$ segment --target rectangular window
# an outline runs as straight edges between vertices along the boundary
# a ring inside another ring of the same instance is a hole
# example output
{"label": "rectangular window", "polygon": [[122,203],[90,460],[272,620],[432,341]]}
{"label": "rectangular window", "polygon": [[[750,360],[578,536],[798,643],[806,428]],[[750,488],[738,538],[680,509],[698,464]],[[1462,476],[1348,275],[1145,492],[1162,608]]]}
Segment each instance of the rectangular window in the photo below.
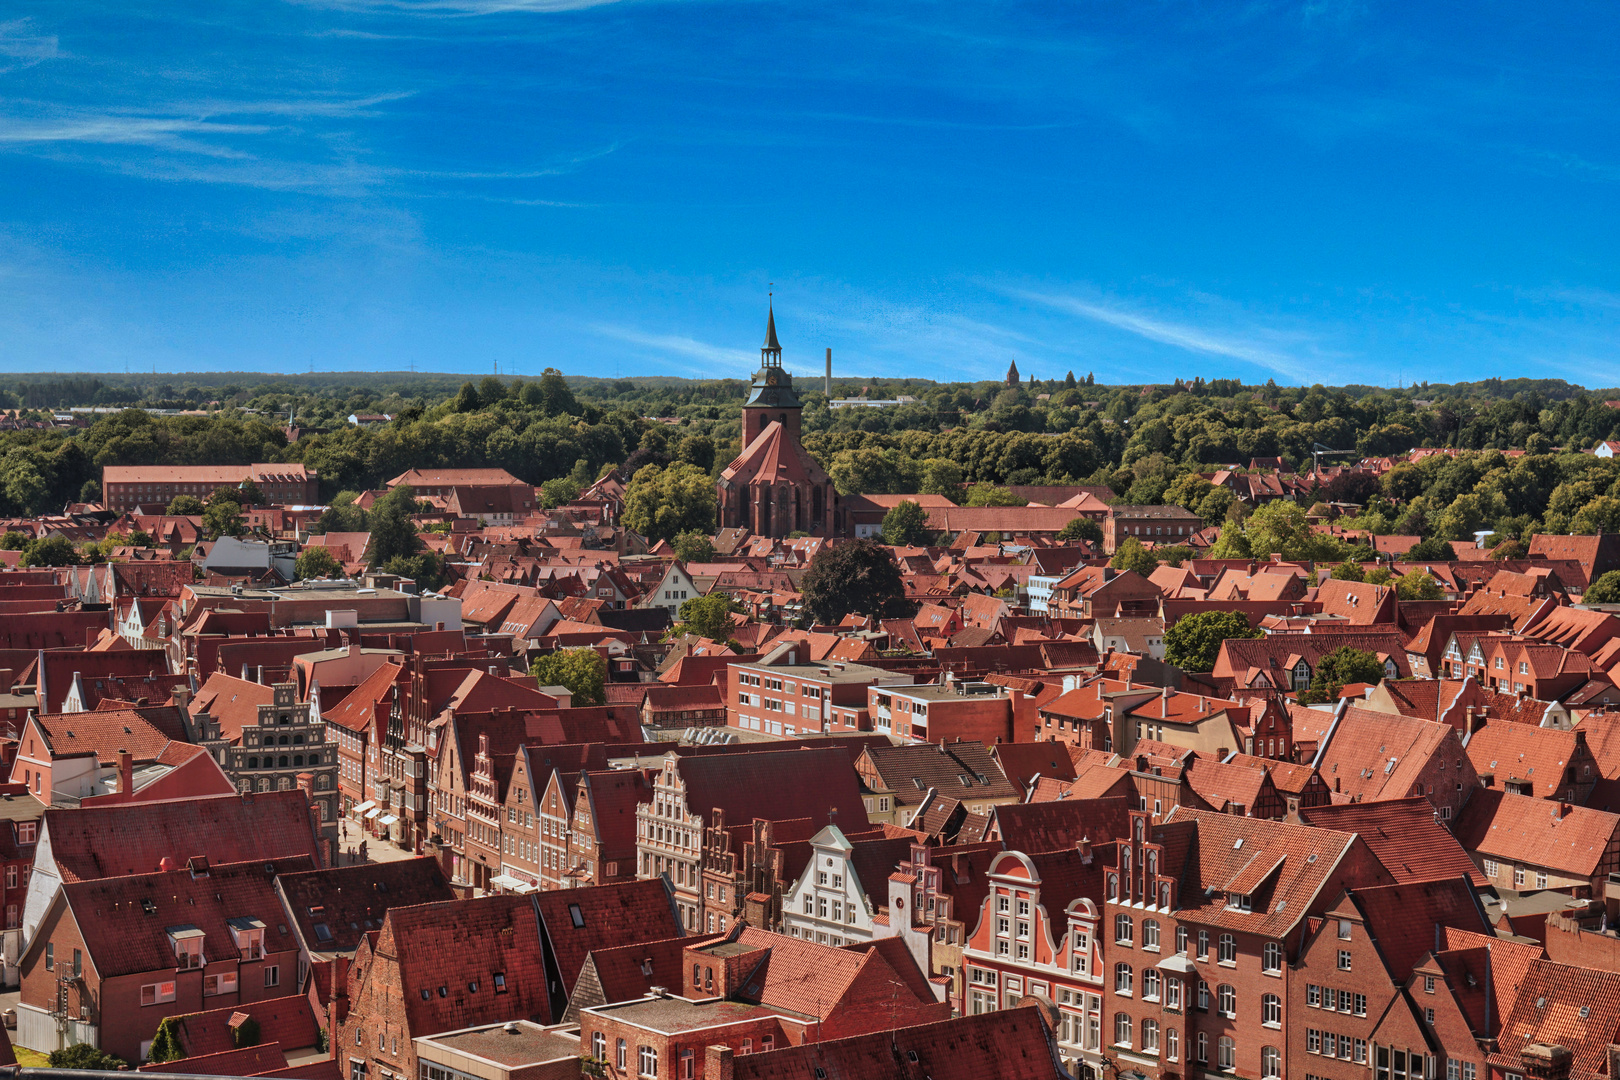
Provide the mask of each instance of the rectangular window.
{"label": "rectangular window", "polygon": [[271,965],[264,968],[264,985],[266,988],[279,986],[279,966],[275,965]]}
{"label": "rectangular window", "polygon": [[238,977],[236,971],[217,975],[206,975],[204,981],[203,996],[216,996],[222,994],[233,994],[237,992],[238,986]]}
{"label": "rectangular window", "polygon": [[1352,954],[1347,950],[1339,950],[1337,956],[1337,965],[1339,970],[1346,971],[1352,970]]}
{"label": "rectangular window", "polygon": [[175,1001],[175,982],[169,981],[156,983],[143,985],[141,989],[141,1006],[148,1006]]}

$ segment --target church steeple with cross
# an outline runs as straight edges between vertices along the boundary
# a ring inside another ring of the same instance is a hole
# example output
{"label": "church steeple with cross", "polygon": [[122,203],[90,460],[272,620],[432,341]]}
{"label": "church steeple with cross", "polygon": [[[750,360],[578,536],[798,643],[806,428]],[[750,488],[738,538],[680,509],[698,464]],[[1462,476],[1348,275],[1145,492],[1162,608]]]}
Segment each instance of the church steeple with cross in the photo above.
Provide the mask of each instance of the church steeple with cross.
{"label": "church steeple with cross", "polygon": [[782,366],[782,347],[777,336],[773,302],[769,303],[765,339],[761,351],[761,366],[752,378],[750,394],[742,408],[742,453],[722,473],[717,483],[721,528],[744,528],[760,536],[784,536],[793,531],[818,536],[843,535],[847,523],[844,509],[828,474],[800,444],[802,406],[789,373]]}

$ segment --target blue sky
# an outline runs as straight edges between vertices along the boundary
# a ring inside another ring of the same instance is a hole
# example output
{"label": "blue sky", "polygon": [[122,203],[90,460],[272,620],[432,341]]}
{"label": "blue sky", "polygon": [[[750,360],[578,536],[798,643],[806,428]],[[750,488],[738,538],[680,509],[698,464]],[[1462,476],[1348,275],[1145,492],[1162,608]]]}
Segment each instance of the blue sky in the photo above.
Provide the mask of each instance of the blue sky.
{"label": "blue sky", "polygon": [[1103,383],[1233,376],[1247,381],[1404,383],[1529,375],[1613,387],[1620,332],[1620,19],[1611,5],[1495,3],[849,3],[559,2],[555,0],[239,0],[187,1],[0,3],[0,371],[408,369],[521,373],[739,375],[755,362],[771,282],[788,366],[814,371],[830,345],[838,373],[949,379],[999,376],[1011,358],[1040,377],[1092,371]]}

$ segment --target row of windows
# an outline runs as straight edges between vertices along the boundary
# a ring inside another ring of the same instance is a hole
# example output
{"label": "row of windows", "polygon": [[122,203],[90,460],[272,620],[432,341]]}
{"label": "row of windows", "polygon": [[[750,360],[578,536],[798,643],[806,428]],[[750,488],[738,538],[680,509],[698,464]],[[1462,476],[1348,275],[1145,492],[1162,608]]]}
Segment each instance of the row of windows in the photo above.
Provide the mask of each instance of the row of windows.
{"label": "row of windows", "polygon": [[[262,760],[264,768],[274,768],[303,767],[306,763],[305,755],[300,754],[291,756],[283,755],[276,758],[266,756]],[[246,760],[245,769],[257,769],[261,767],[261,758],[257,756],[248,756]],[[312,753],[308,755],[307,764],[313,766],[322,764],[322,759],[320,753]]]}
{"label": "row of windows", "polygon": [[1335,1057],[1365,1065],[1367,1061],[1367,1044],[1364,1039],[1308,1028],[1306,1032],[1306,1047],[1307,1053],[1328,1057]]}
{"label": "row of windows", "polygon": [[1366,1017],[1367,995],[1307,983],[1306,1003],[1309,1007]]}

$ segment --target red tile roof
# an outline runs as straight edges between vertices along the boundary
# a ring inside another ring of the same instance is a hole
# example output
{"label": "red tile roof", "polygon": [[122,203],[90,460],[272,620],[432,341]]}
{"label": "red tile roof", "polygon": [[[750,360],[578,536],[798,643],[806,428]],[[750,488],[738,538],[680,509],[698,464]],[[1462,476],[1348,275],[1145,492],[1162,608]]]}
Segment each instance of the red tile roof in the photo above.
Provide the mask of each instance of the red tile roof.
{"label": "red tile roof", "polygon": [[[385,863],[352,865],[283,874],[277,884],[307,949],[314,953],[333,952],[353,953],[363,933],[380,928],[388,909],[454,900],[454,895],[435,859],[425,857]],[[324,937],[317,927],[326,929]]]}
{"label": "red tile roof", "polygon": [[[1175,807],[1162,825],[1152,827],[1152,835],[1166,844],[1165,866],[1177,866],[1184,858],[1186,867],[1178,896],[1186,920],[1281,940],[1310,912],[1324,900],[1322,889],[1359,841],[1353,834],[1284,822]],[[1254,895],[1253,911],[1228,908],[1226,892],[1244,892]]]}
{"label": "red tile roof", "polygon": [[1041,803],[999,805],[991,811],[994,823],[992,833],[1008,850],[1036,853],[1070,848],[1087,838],[1095,845],[1129,836],[1129,802],[1125,797],[1074,799]]}
{"label": "red tile roof", "polygon": [[[230,1005],[226,1007],[175,1017],[181,1048],[189,1058],[222,1053],[235,1048],[231,1020],[238,1012],[250,1016],[258,1023],[260,1043],[278,1043],[288,1051],[317,1046],[321,1024],[311,1010],[308,998],[300,994],[278,998]],[[152,1067],[163,1072],[166,1066],[160,1064]]]}
{"label": "red tile roof", "polygon": [[1464,875],[1478,887],[1484,888],[1488,881],[1453,835],[1436,822],[1434,807],[1424,796],[1306,808],[1299,811],[1304,822],[1314,826],[1359,834],[1397,883]]}
{"label": "red tile roof", "polygon": [[535,897],[551,952],[555,958],[564,996],[570,995],[587,955],[593,950],[638,939],[655,940],[679,936],[684,933],[670,890],[661,878],[583,888],[537,893]]}
{"label": "red tile roof", "polygon": [[319,850],[309,814],[307,796],[300,790],[66,809],[48,808],[43,814],[42,834],[50,839],[50,853],[63,882],[156,872],[165,859],[182,866],[189,857],[200,854],[219,864],[305,855],[317,860]]}
{"label": "red tile roof", "polygon": [[1335,791],[1366,802],[1412,795],[1421,775],[1431,760],[1441,759],[1448,769],[1467,756],[1453,727],[1436,722],[1345,705],[1341,721],[1335,722],[1335,714],[1291,704],[1289,710],[1294,722],[1294,741],[1317,742],[1320,750],[1314,763],[1322,776]]}
{"label": "red tile roof", "polygon": [[[1527,793],[1545,799],[1558,797],[1593,778],[1579,774],[1593,765],[1583,731],[1538,727],[1525,724],[1493,721],[1485,724],[1466,739],[1467,753],[1480,777],[1492,776],[1497,787],[1511,782],[1531,785]],[[1571,768],[1577,773],[1573,778],[1565,774]]]}
{"label": "red tile roof", "polygon": [[1562,1045],[1573,1053],[1569,1074],[1572,1080],[1590,1080],[1608,1076],[1608,1047],[1620,1037],[1620,974],[1538,960],[1530,965],[1511,1010],[1502,1023],[1497,1051],[1487,1058],[1495,1070],[1524,1073],[1523,1049],[1531,1044]]}
{"label": "red tile roof", "polygon": [[839,822],[848,827],[866,824],[866,814],[851,754],[860,750],[858,745],[851,748],[791,749],[676,758],[675,766],[686,786],[687,809],[708,819],[714,809],[723,810],[726,822],[741,823],[757,818],[812,818],[818,826],[828,823],[830,810],[836,810]]}
{"label": "red tile roof", "polygon": [[1394,981],[1405,982],[1414,964],[1436,948],[1437,930],[1443,927],[1484,935],[1492,932],[1488,917],[1480,904],[1474,885],[1467,876],[1409,882],[1392,885],[1357,888],[1352,892],[1353,901],[1362,914]]}
{"label": "red tile roof", "polygon": [[[206,875],[194,877],[190,869],[65,883],[60,892],[81,932],[89,958],[101,980],[176,968],[175,951],[167,929],[178,926],[193,926],[204,933],[204,960],[234,957],[238,950],[226,920],[242,917],[256,918],[272,929],[284,920],[283,910],[274,888],[274,874],[312,869],[313,861],[306,856],[213,865]],[[268,935],[265,948],[273,946]]]}
{"label": "red tile roof", "polygon": [[1595,874],[1606,849],[1620,831],[1620,815],[1504,792],[1499,789],[1477,789],[1461,812],[1454,833],[1466,849],[1486,858],[1543,867],[1576,877],[1590,877]]}
{"label": "red tile roof", "polygon": [[273,1041],[237,1049],[232,1049],[205,1055],[139,1066],[137,1071],[143,1071],[217,1077],[249,1077],[286,1068],[287,1064],[281,1045]]}
{"label": "red tile roof", "polygon": [[814,1042],[734,1058],[734,1080],[801,1080],[823,1076],[837,1080],[1056,1080],[1069,1074],[1060,1065],[1061,1058],[1038,1008],[1024,1007],[833,1040]]}
{"label": "red tile roof", "polygon": [[[553,1018],[537,910],[531,896],[497,895],[389,910],[373,949],[360,951],[368,959],[351,970],[363,988],[350,991],[355,1009],[364,1005],[367,995],[385,1000],[392,986],[400,992],[407,1031],[413,1037],[517,1018]],[[497,992],[494,975],[503,976],[504,992]]]}

